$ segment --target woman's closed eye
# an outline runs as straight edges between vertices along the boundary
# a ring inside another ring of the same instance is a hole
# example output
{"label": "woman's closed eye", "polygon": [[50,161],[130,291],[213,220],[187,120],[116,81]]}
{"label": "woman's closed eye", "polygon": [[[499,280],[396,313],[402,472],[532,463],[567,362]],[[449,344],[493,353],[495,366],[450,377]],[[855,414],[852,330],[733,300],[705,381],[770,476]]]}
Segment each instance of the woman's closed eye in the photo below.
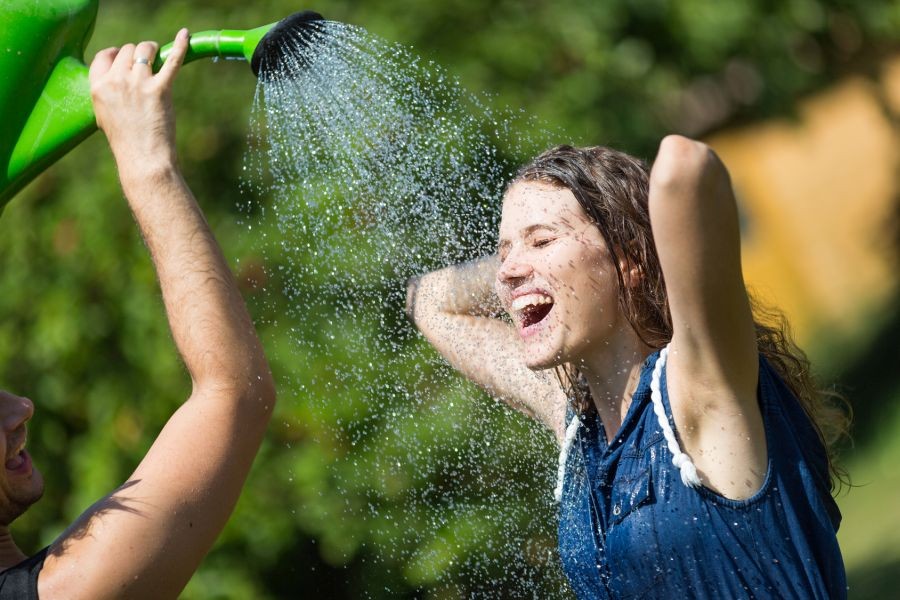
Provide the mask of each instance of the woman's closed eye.
{"label": "woman's closed eye", "polygon": [[532,241],[532,246],[536,248],[542,248],[552,243],[557,238],[549,237],[543,237],[541,238],[537,238]]}

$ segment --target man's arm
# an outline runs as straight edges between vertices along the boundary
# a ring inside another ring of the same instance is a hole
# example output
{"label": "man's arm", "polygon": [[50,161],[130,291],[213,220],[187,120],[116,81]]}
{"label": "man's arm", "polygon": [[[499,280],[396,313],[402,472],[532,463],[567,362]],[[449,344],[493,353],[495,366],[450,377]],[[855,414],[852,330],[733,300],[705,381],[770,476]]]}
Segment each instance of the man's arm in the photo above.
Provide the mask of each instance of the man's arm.
{"label": "man's arm", "polygon": [[167,65],[156,75],[136,57],[152,60],[157,46],[146,42],[100,52],[91,66],[92,93],[99,126],[106,133],[118,166],[123,189],[155,264],[174,341],[193,381],[192,394],[170,419],[141,463],[126,483],[88,510],[52,546],[38,582],[41,598],[175,598],[186,584],[231,514],[266,429],[275,401],[274,384],[258,338],[229,269],[201,211],[176,166],[174,145],[174,120],[169,99],[172,82],[187,49],[187,33],[181,31]]}

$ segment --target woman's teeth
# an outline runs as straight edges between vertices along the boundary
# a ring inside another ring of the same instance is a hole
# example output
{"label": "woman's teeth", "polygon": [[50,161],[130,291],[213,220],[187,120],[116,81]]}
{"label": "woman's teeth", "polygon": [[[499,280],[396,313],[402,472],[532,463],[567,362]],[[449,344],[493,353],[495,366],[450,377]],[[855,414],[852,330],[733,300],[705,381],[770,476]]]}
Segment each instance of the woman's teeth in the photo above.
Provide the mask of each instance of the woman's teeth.
{"label": "woman's teeth", "polygon": [[520,311],[530,306],[535,306],[553,303],[553,299],[549,296],[538,293],[533,293],[515,297],[511,303],[511,309],[514,311]]}
{"label": "woman's teeth", "polygon": [[516,314],[517,312],[521,327],[527,328],[540,322],[549,314],[555,304],[551,296],[541,293],[533,293],[520,296],[514,299],[510,306]]}

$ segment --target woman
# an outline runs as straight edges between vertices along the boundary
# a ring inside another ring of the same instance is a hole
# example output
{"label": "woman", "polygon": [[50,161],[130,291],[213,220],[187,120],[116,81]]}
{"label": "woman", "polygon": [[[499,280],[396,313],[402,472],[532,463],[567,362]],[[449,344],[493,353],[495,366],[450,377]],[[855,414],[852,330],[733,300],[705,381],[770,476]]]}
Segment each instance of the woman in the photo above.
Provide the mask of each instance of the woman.
{"label": "woman", "polygon": [[[559,548],[564,569],[578,598],[666,597],[758,597],[837,598],[846,596],[845,576],[836,538],[840,515],[830,493],[836,472],[830,457],[830,444],[847,426],[846,420],[812,386],[805,357],[786,340],[783,326],[756,324],[741,273],[738,215],[727,171],[709,147],[672,135],[663,140],[651,173],[641,161],[611,149],[558,147],[543,154],[521,170],[504,195],[497,256],[427,274],[409,285],[408,312],[424,335],[453,366],[494,395],[544,423],[561,443]],[[509,318],[498,318],[498,303]]]}

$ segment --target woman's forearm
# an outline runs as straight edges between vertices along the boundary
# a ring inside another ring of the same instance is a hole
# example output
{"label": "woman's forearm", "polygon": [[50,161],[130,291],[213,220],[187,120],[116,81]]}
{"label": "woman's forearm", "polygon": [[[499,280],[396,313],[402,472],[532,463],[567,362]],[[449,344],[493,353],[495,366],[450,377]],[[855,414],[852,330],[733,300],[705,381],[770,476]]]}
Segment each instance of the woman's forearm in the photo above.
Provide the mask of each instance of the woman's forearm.
{"label": "woman's forearm", "polygon": [[407,287],[407,315],[418,324],[422,318],[433,313],[474,316],[493,317],[499,314],[502,310],[494,289],[494,284],[499,261],[496,255],[490,255],[472,261],[448,267],[411,279]]}

